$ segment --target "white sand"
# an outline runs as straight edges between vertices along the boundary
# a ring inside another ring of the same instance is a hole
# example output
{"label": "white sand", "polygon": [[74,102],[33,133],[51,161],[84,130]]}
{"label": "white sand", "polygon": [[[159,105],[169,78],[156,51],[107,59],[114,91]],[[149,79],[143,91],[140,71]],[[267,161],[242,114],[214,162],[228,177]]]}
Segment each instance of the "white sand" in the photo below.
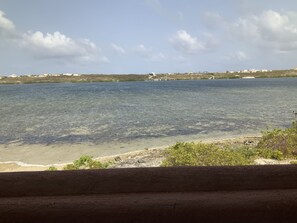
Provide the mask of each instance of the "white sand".
{"label": "white sand", "polygon": [[12,144],[0,145],[0,171],[4,172],[23,171],[42,171],[48,169],[51,165],[61,169],[67,164],[77,159],[83,155],[90,155],[101,161],[106,161],[113,160],[115,157],[120,156],[122,160],[134,156],[144,156],[153,150],[161,150],[173,144],[177,141],[188,141],[213,143],[217,143],[221,142],[230,143],[242,142],[247,139],[257,137],[257,136],[246,135],[244,136],[240,136],[208,138],[196,138],[196,140],[180,140],[170,141],[170,139],[166,139],[157,143],[153,144],[151,140],[143,140],[136,143],[130,144],[119,143],[98,145],[88,144],[62,144],[44,145],[38,144],[30,145],[18,144],[16,143]]}

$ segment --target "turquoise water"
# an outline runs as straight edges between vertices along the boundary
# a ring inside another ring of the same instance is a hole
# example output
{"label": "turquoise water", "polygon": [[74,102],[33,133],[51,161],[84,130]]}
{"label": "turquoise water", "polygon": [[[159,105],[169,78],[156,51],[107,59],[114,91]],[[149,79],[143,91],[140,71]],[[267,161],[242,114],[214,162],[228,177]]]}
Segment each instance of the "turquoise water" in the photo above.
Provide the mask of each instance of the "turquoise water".
{"label": "turquoise water", "polygon": [[142,82],[96,83],[80,83],[13,85],[0,85],[0,144],[8,144],[14,142],[26,144],[45,144],[68,143],[72,144],[81,143],[88,143],[97,144],[117,142],[127,142],[132,143],[136,140],[160,140],[167,137],[193,136],[234,135],[249,133],[257,133],[268,127],[284,127],[289,126],[294,117],[293,110],[297,111],[297,78],[285,78],[287,79],[213,80],[186,81]]}

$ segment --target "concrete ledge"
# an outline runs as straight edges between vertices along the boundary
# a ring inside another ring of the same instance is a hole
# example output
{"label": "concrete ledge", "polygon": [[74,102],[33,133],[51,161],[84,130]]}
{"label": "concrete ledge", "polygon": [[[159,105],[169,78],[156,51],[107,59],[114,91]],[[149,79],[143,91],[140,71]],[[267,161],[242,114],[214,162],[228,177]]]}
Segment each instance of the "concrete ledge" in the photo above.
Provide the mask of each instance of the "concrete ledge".
{"label": "concrete ledge", "polygon": [[256,166],[234,167],[199,167],[165,168],[120,169],[81,171],[35,172],[13,173],[0,173],[0,222],[195,222],[199,221],[204,222],[296,222],[297,216],[297,165],[288,165],[286,166]]}

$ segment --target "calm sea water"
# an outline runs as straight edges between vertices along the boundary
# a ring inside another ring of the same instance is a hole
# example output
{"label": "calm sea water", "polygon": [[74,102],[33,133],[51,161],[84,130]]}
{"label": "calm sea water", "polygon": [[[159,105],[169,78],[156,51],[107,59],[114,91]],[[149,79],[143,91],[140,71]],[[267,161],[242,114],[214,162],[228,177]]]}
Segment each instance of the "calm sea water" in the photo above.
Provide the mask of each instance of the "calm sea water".
{"label": "calm sea water", "polygon": [[289,78],[285,79],[217,80],[146,82],[104,83],[58,84],[4,85],[0,85],[0,144],[15,142],[31,144],[80,143],[84,142],[98,144],[112,142],[132,142],[136,140],[146,139],[156,140],[168,137],[195,135],[199,136],[228,135],[251,133],[257,133],[268,127],[284,127],[289,126],[294,117],[293,110],[297,111],[297,78]]}

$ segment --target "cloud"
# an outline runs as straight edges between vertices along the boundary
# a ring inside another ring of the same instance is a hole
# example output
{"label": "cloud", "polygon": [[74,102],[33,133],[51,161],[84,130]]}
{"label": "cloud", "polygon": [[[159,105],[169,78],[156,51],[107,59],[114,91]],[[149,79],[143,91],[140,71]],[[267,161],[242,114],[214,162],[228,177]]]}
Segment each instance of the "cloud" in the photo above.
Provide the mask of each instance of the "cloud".
{"label": "cloud", "polygon": [[3,37],[8,38],[16,36],[16,32],[14,23],[6,17],[5,13],[4,12],[0,10],[0,37]]}
{"label": "cloud", "polygon": [[155,52],[153,49],[145,47],[143,44],[140,44],[136,46],[134,50],[140,56],[146,59],[146,60],[153,61],[161,61],[165,59],[166,58],[164,54],[160,52]]}
{"label": "cloud", "polygon": [[62,59],[73,60],[83,62],[90,62],[95,61],[108,62],[107,58],[99,56],[99,50],[94,43],[87,39],[78,40],[74,40],[57,31],[52,34],[50,33],[44,34],[39,31],[35,32],[26,32],[23,36],[22,46],[31,51],[35,57],[42,59]]}
{"label": "cloud", "polygon": [[114,51],[115,52],[119,54],[126,54],[126,53],[125,49],[118,45],[114,43],[112,43],[111,46]]}
{"label": "cloud", "polygon": [[284,12],[282,13],[271,10],[267,10],[258,15],[251,15],[243,17],[238,18],[237,21],[230,23],[228,27],[231,34],[240,39],[244,40],[249,43],[251,43],[259,47],[263,47],[271,49],[275,51],[284,52],[297,50],[297,13],[293,12]]}
{"label": "cloud", "polygon": [[101,55],[100,51],[94,43],[87,39],[83,39],[75,40],[57,31],[53,33],[47,33],[45,34],[39,31],[33,32],[30,31],[25,33],[18,32],[13,22],[6,17],[4,12],[0,11],[0,37],[3,37],[9,41],[12,40],[12,41],[17,40],[16,46],[21,48],[25,50],[29,53],[35,58],[42,59],[53,59],[66,62],[109,62],[107,58]]}
{"label": "cloud", "polygon": [[234,39],[240,42],[257,47],[269,49],[275,52],[279,52],[284,53],[297,50],[297,13],[285,11],[280,12],[272,10],[266,10],[256,14],[251,14],[229,21],[218,13],[214,12],[206,12],[203,17],[206,26],[211,29],[220,30],[227,34],[228,39]]}
{"label": "cloud", "polygon": [[173,47],[177,50],[187,54],[194,54],[200,51],[206,50],[205,49],[205,47],[203,43],[197,40],[197,38],[193,37],[184,30],[178,30],[176,34],[172,36],[169,40]]}
{"label": "cloud", "polygon": [[185,54],[197,54],[197,53],[213,49],[214,47],[218,45],[218,42],[211,33],[203,33],[204,39],[207,39],[203,42],[201,41],[196,38],[197,37],[192,37],[187,31],[183,30],[178,30],[173,36],[169,38],[169,41],[174,48],[179,51]]}

